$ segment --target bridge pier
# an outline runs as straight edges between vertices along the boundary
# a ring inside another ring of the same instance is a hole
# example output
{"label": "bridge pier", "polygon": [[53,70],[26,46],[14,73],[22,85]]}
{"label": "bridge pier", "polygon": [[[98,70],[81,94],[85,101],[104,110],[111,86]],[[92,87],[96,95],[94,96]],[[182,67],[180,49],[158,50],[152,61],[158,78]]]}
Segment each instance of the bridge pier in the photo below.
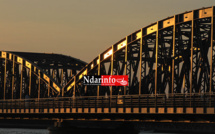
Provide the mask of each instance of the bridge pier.
{"label": "bridge pier", "polygon": [[[77,124],[75,123],[70,123],[70,121],[62,122],[64,121],[56,121],[53,127],[49,127],[48,130],[49,130],[49,134],[68,134],[73,133],[71,134],[89,133],[96,133],[111,134],[109,133],[116,134],[123,134],[127,133],[132,134],[138,134],[139,132],[139,131],[135,126],[133,123],[130,123],[126,122],[122,123],[114,122],[116,123],[110,122],[108,123],[102,122],[102,125],[101,122],[94,121],[96,122],[88,122],[82,123],[78,122]],[[105,126],[106,124],[106,128]],[[92,125],[89,125],[90,124]]]}
{"label": "bridge pier", "polygon": [[73,131],[71,130],[67,130],[69,129],[61,124],[63,124],[63,120],[58,120],[54,122],[54,126],[48,128],[49,132],[49,134],[65,134]]}
{"label": "bridge pier", "polygon": [[126,122],[122,124],[117,128],[116,129],[116,133],[120,132],[118,133],[123,134],[127,134],[125,133],[132,134],[138,134],[140,130],[139,131],[138,127],[136,127],[134,123],[128,122]]}
{"label": "bridge pier", "polygon": [[67,132],[61,129],[63,128],[59,127],[49,127],[48,130],[49,130],[49,134],[63,134]]}

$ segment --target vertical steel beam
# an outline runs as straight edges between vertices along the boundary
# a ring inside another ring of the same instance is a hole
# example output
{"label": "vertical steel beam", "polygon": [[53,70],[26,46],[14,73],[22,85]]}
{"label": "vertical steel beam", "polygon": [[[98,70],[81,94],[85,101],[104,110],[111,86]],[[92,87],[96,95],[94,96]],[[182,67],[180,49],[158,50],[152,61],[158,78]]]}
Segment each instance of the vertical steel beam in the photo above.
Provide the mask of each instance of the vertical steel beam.
{"label": "vertical steel beam", "polygon": [[[112,49],[111,62],[111,75],[113,75],[113,67],[114,61],[113,63],[114,59],[114,45],[112,45]],[[112,91],[113,87],[111,85],[110,90],[110,97],[112,97]]]}
{"label": "vertical steel beam", "polygon": [[[64,84],[64,72],[62,68],[61,70],[61,84],[62,88]],[[64,96],[64,91],[63,89],[61,95]]]}
{"label": "vertical steel beam", "polygon": [[[88,89],[87,85],[84,85],[85,94],[87,92],[88,90]],[[85,68],[88,69],[88,67]],[[87,75],[86,73],[85,75]]]}
{"label": "vertical steel beam", "polygon": [[71,68],[69,75],[70,78],[72,78],[72,73],[73,75],[72,70]]}
{"label": "vertical steel beam", "polygon": [[[172,89],[171,91],[173,95],[174,91],[174,78],[175,66],[174,62],[175,58],[175,40],[176,26],[176,22],[174,22],[173,29],[173,45],[172,58],[172,85],[171,83],[172,87],[171,86]],[[174,21],[176,21],[176,16],[174,16]]]}
{"label": "vertical steel beam", "polygon": [[48,98],[50,95],[50,79],[48,82]]}
{"label": "vertical steel beam", "polygon": [[40,97],[40,85],[41,81],[40,83],[41,78],[41,74],[39,69],[38,72],[38,100]]}
{"label": "vertical steel beam", "polygon": [[193,71],[193,44],[194,36],[193,38],[194,34],[194,11],[192,11],[193,15],[192,24],[191,29],[192,27],[191,32],[191,54],[190,58],[191,56],[190,67],[190,96],[191,98],[192,89],[192,85]]}
{"label": "vertical steel beam", "polygon": [[74,84],[73,95],[73,99],[75,99],[76,87],[76,76],[74,76]]}
{"label": "vertical steel beam", "polygon": [[142,47],[143,43],[142,44],[143,40],[142,33],[143,29],[141,27],[141,32],[140,45],[140,59],[139,64],[140,62],[139,66],[140,70],[139,81],[139,95],[141,95],[141,87],[142,85],[141,86],[142,82],[141,84],[142,76],[142,53],[143,45]]}
{"label": "vertical steel beam", "polygon": [[64,74],[63,76],[64,72],[62,68],[61,70],[61,84],[62,88],[63,86],[64,79],[63,81]]}
{"label": "vertical steel beam", "polygon": [[52,73],[52,77],[55,81],[55,70],[53,68]]}
{"label": "vertical steel beam", "polygon": [[[98,58],[99,62],[97,63],[98,65],[98,75],[102,75],[100,74],[101,72],[100,73],[101,69],[100,71],[101,66],[101,62],[100,64],[101,60],[101,55],[99,55],[99,60]],[[97,89],[97,97],[99,97],[99,93],[100,87],[98,84]]]}
{"label": "vertical steel beam", "polygon": [[32,74],[32,64],[29,69],[29,96],[31,96],[31,84],[32,76],[31,78]]}
{"label": "vertical steel beam", "polygon": [[156,51],[155,62],[156,60],[155,67],[155,84],[154,82],[155,86],[155,90],[154,88],[155,92],[154,90],[156,96],[157,92],[157,73],[158,69],[157,71],[158,61],[158,49],[159,41],[158,43],[159,39],[159,22],[157,22],[157,26],[156,37]]}
{"label": "vertical steel beam", "polygon": [[20,99],[22,99],[22,90],[23,82],[22,84],[23,80],[23,59],[21,63],[20,62],[21,66],[21,70],[20,75],[21,75],[20,80]]}
{"label": "vertical steel beam", "polygon": [[213,73],[213,40],[214,42],[213,35],[213,29],[214,25],[213,27],[214,17],[214,7],[213,5],[212,10],[211,25],[211,55],[210,59],[211,57],[210,64],[210,89],[209,93],[213,92],[212,91],[213,82],[212,84]]}
{"label": "vertical steel beam", "polygon": [[61,83],[60,84],[61,81],[60,73],[59,69],[56,69],[56,80],[57,80],[60,85]]}
{"label": "vertical steel beam", "polygon": [[[127,73],[127,63],[128,49],[128,38],[127,40],[128,37],[126,35],[126,40],[125,53],[125,68],[124,66],[125,70],[125,76]],[[124,86],[124,95],[126,95],[126,92],[127,88],[128,87]],[[128,84],[130,84],[130,80],[129,83]],[[127,85],[129,86],[131,85]]]}
{"label": "vertical steel beam", "polygon": [[13,67],[12,74],[12,95],[11,93],[12,97],[12,101],[13,100],[14,86],[15,77],[14,79],[15,75],[14,77],[15,73],[15,56],[13,54],[13,65],[12,69]]}
{"label": "vertical steel beam", "polygon": [[5,95],[6,91],[6,82],[7,68],[7,53],[5,57],[5,62],[4,75],[4,98],[3,96],[4,100],[6,99]]}

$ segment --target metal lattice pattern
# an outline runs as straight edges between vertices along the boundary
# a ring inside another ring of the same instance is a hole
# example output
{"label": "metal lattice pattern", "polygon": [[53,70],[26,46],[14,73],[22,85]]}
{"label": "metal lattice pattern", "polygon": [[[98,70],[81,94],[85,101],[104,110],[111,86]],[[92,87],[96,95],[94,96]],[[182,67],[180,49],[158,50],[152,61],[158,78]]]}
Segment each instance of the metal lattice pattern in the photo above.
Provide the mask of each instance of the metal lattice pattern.
{"label": "metal lattice pattern", "polygon": [[[136,95],[147,94],[165,94],[167,95],[177,93],[183,93],[187,94],[196,93],[214,92],[215,88],[214,81],[215,83],[215,71],[214,67],[215,61],[214,32],[214,7],[210,7],[191,11],[176,15],[159,21],[141,29],[127,36],[102,53],[86,66],[62,88],[62,96],[80,96],[125,95],[132,94]],[[118,87],[86,86],[82,85],[83,75],[128,75],[129,81],[129,87]]]}
{"label": "metal lattice pattern", "polygon": [[0,79],[0,99],[9,99],[40,98],[44,98],[61,96],[61,90],[63,86],[65,86],[68,81],[82,68],[86,65],[86,63],[77,59],[70,57],[62,55],[54,54],[30,53],[20,52],[8,52],[0,51],[0,74],[1,72]]}

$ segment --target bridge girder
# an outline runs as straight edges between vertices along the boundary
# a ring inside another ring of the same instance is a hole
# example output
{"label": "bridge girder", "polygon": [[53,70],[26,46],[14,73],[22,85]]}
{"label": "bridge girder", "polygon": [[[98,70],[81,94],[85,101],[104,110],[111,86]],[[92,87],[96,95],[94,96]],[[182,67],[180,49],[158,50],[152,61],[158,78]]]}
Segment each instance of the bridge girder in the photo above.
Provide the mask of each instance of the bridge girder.
{"label": "bridge girder", "polygon": [[1,71],[0,80],[0,93],[1,91],[0,99],[14,99],[35,98],[39,98],[56,97],[61,95],[61,89],[67,82],[70,79],[82,68],[86,65],[86,63],[77,59],[70,57],[62,55],[54,54],[30,53],[22,52],[10,52],[0,51],[0,73]]}
{"label": "bridge girder", "polygon": [[[158,94],[191,93],[215,92],[215,54],[214,31],[214,7],[208,7],[179,14],[163,19],[132,33],[110,47],[93,60],[87,65],[64,86],[62,90],[62,96],[94,96],[109,95],[146,94]],[[99,86],[84,86],[82,83],[83,75],[128,75],[129,81],[129,87]]]}

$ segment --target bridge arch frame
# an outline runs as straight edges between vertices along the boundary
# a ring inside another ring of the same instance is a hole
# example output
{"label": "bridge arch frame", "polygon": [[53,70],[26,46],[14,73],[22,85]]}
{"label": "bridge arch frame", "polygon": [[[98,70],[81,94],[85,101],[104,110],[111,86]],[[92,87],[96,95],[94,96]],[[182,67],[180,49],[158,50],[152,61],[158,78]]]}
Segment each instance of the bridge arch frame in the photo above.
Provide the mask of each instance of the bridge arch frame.
{"label": "bridge arch frame", "polygon": [[[63,63],[58,61],[58,58],[54,61],[51,59],[46,59],[50,61],[46,61],[43,57],[43,61],[37,61],[42,59],[37,57],[44,55],[48,57],[50,54],[35,53],[17,52],[0,51],[0,63],[1,65],[0,70],[2,74],[0,78],[1,78],[1,83],[0,85],[3,90],[1,90],[1,95],[2,93],[1,99],[13,99],[34,98],[40,98],[55,97],[60,96],[63,80],[59,83],[54,76],[49,75],[52,68],[52,72],[62,70],[61,74],[57,74],[64,79],[69,76],[62,76],[64,75],[73,75],[71,74],[67,74],[68,69],[75,68],[69,72],[76,74],[76,70],[81,69],[80,67],[85,64],[84,62],[74,58],[68,56],[53,54],[51,56],[61,57],[65,56],[67,60],[64,61],[64,62],[68,60],[74,61],[74,63]],[[54,69],[51,65],[56,63],[60,64],[56,67]],[[67,66],[60,69],[62,64],[66,64]],[[41,66],[38,62],[44,63]],[[64,73],[66,70],[66,74]],[[48,68],[48,73],[47,71]]]}
{"label": "bridge arch frame", "polygon": [[[207,7],[175,15],[153,23],[125,37],[110,47],[94,59],[75,76],[68,83],[63,89],[62,96],[87,96],[86,92],[90,89],[91,94],[95,96],[104,95],[105,92],[101,93],[101,89],[111,95],[118,87],[84,86],[81,83],[83,75],[99,75],[103,74],[114,75],[118,74],[121,75],[129,75],[129,87],[120,87],[120,89],[124,95],[129,94],[157,94],[166,93],[164,94],[177,93],[210,92],[214,92],[215,88],[214,81],[215,83],[215,75],[214,64],[215,56],[214,33],[214,7]],[[135,88],[139,91],[132,91],[131,88]]]}

